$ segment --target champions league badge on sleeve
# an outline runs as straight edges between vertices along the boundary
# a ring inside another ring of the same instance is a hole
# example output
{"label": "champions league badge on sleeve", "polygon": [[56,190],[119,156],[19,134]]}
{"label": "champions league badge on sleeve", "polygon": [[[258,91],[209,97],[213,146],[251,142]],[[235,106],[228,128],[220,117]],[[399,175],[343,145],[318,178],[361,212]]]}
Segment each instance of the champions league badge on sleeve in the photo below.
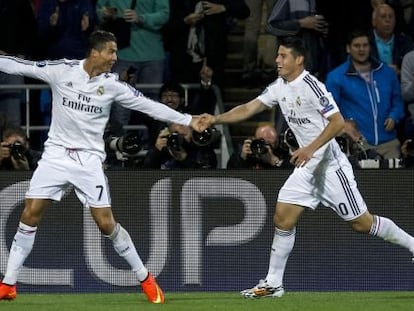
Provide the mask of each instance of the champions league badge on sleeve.
{"label": "champions league badge on sleeve", "polygon": [[329,99],[325,96],[321,96],[319,99],[319,101],[320,105],[324,108],[321,111],[322,114],[325,114],[330,111],[334,109],[334,106],[330,103]]}

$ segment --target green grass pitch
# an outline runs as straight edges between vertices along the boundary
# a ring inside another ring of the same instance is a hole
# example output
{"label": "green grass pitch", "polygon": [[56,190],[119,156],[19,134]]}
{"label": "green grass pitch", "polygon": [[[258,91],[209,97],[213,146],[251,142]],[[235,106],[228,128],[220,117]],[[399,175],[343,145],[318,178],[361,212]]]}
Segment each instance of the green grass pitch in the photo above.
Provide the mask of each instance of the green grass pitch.
{"label": "green grass pitch", "polygon": [[127,311],[135,310],[144,311],[148,310],[179,311],[210,311],[214,310],[233,311],[278,310],[283,311],[384,311],[414,311],[414,292],[400,291],[384,291],[382,292],[288,292],[281,298],[248,299],[240,297],[238,293],[230,292],[188,292],[166,293],[166,303],[162,305],[152,305],[148,303],[145,296],[140,293],[134,294],[130,293],[122,294],[107,293],[103,294],[19,294],[15,301],[0,301],[0,310],[15,311],[97,311]]}

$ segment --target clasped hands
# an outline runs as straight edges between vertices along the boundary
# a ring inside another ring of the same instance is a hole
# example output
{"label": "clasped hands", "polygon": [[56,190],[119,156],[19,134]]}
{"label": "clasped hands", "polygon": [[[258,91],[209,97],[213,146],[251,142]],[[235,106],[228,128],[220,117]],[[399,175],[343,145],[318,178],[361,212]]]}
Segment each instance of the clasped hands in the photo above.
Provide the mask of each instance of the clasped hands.
{"label": "clasped hands", "polygon": [[195,131],[199,132],[203,132],[204,130],[208,128],[216,122],[216,117],[212,115],[205,113],[204,114],[198,115],[193,115],[191,120],[190,125]]}

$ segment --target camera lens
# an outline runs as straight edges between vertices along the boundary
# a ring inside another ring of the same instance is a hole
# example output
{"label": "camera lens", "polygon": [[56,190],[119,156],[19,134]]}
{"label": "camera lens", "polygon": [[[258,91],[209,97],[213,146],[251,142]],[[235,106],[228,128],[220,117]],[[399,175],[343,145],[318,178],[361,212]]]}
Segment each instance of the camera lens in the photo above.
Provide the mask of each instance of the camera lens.
{"label": "camera lens", "polygon": [[180,150],[182,146],[184,141],[184,137],[182,135],[177,132],[174,132],[168,137],[167,142],[167,146],[170,150],[174,151],[178,151]]}
{"label": "camera lens", "polygon": [[256,156],[260,156],[265,154],[268,152],[267,145],[267,144],[264,139],[255,139],[251,142],[250,146],[252,153]]}
{"label": "camera lens", "polygon": [[289,148],[293,150],[297,150],[299,147],[299,145],[297,141],[295,136],[290,128],[289,128],[285,131],[284,136],[284,142]]}
{"label": "camera lens", "polygon": [[16,159],[22,159],[24,158],[24,154],[26,151],[26,149],[24,145],[17,141],[10,146],[11,150],[11,156]]}
{"label": "camera lens", "polygon": [[110,149],[121,152],[121,153],[125,153],[129,155],[136,155],[142,148],[143,147],[141,139],[138,135],[131,132],[132,133],[128,133],[125,135],[120,137],[116,137],[112,138],[109,144]]}
{"label": "camera lens", "polygon": [[194,131],[192,137],[192,139],[195,145],[200,146],[206,146],[210,145],[214,143],[220,138],[221,134],[216,128],[212,127],[213,128],[208,128],[201,132],[201,133]]}

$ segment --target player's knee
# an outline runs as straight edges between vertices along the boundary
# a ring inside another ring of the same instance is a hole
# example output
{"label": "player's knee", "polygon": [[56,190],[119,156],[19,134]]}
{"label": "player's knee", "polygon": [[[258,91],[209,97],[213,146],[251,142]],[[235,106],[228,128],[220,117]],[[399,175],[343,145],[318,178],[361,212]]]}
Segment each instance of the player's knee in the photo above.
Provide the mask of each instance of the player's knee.
{"label": "player's knee", "polygon": [[113,219],[100,219],[100,220],[96,222],[98,227],[102,234],[106,235],[110,235],[114,231],[116,224],[111,220]]}
{"label": "player's knee", "polygon": [[369,233],[371,229],[372,223],[372,217],[369,217],[372,215],[365,215],[367,216],[362,216],[356,219],[351,221],[350,224],[353,231],[363,233]]}
{"label": "player's knee", "polygon": [[273,219],[274,226],[279,229],[288,231],[293,229],[296,225],[296,221],[294,221],[294,219],[280,215],[277,213],[275,213]]}
{"label": "player's knee", "polygon": [[36,226],[39,224],[42,217],[42,213],[38,212],[38,211],[33,209],[29,207],[26,207],[23,211],[20,218],[20,221],[25,224],[31,226]]}
{"label": "player's knee", "polygon": [[356,232],[364,233],[368,233],[370,229],[370,226],[368,229],[364,224],[356,223],[352,223],[351,226],[352,230]]}

